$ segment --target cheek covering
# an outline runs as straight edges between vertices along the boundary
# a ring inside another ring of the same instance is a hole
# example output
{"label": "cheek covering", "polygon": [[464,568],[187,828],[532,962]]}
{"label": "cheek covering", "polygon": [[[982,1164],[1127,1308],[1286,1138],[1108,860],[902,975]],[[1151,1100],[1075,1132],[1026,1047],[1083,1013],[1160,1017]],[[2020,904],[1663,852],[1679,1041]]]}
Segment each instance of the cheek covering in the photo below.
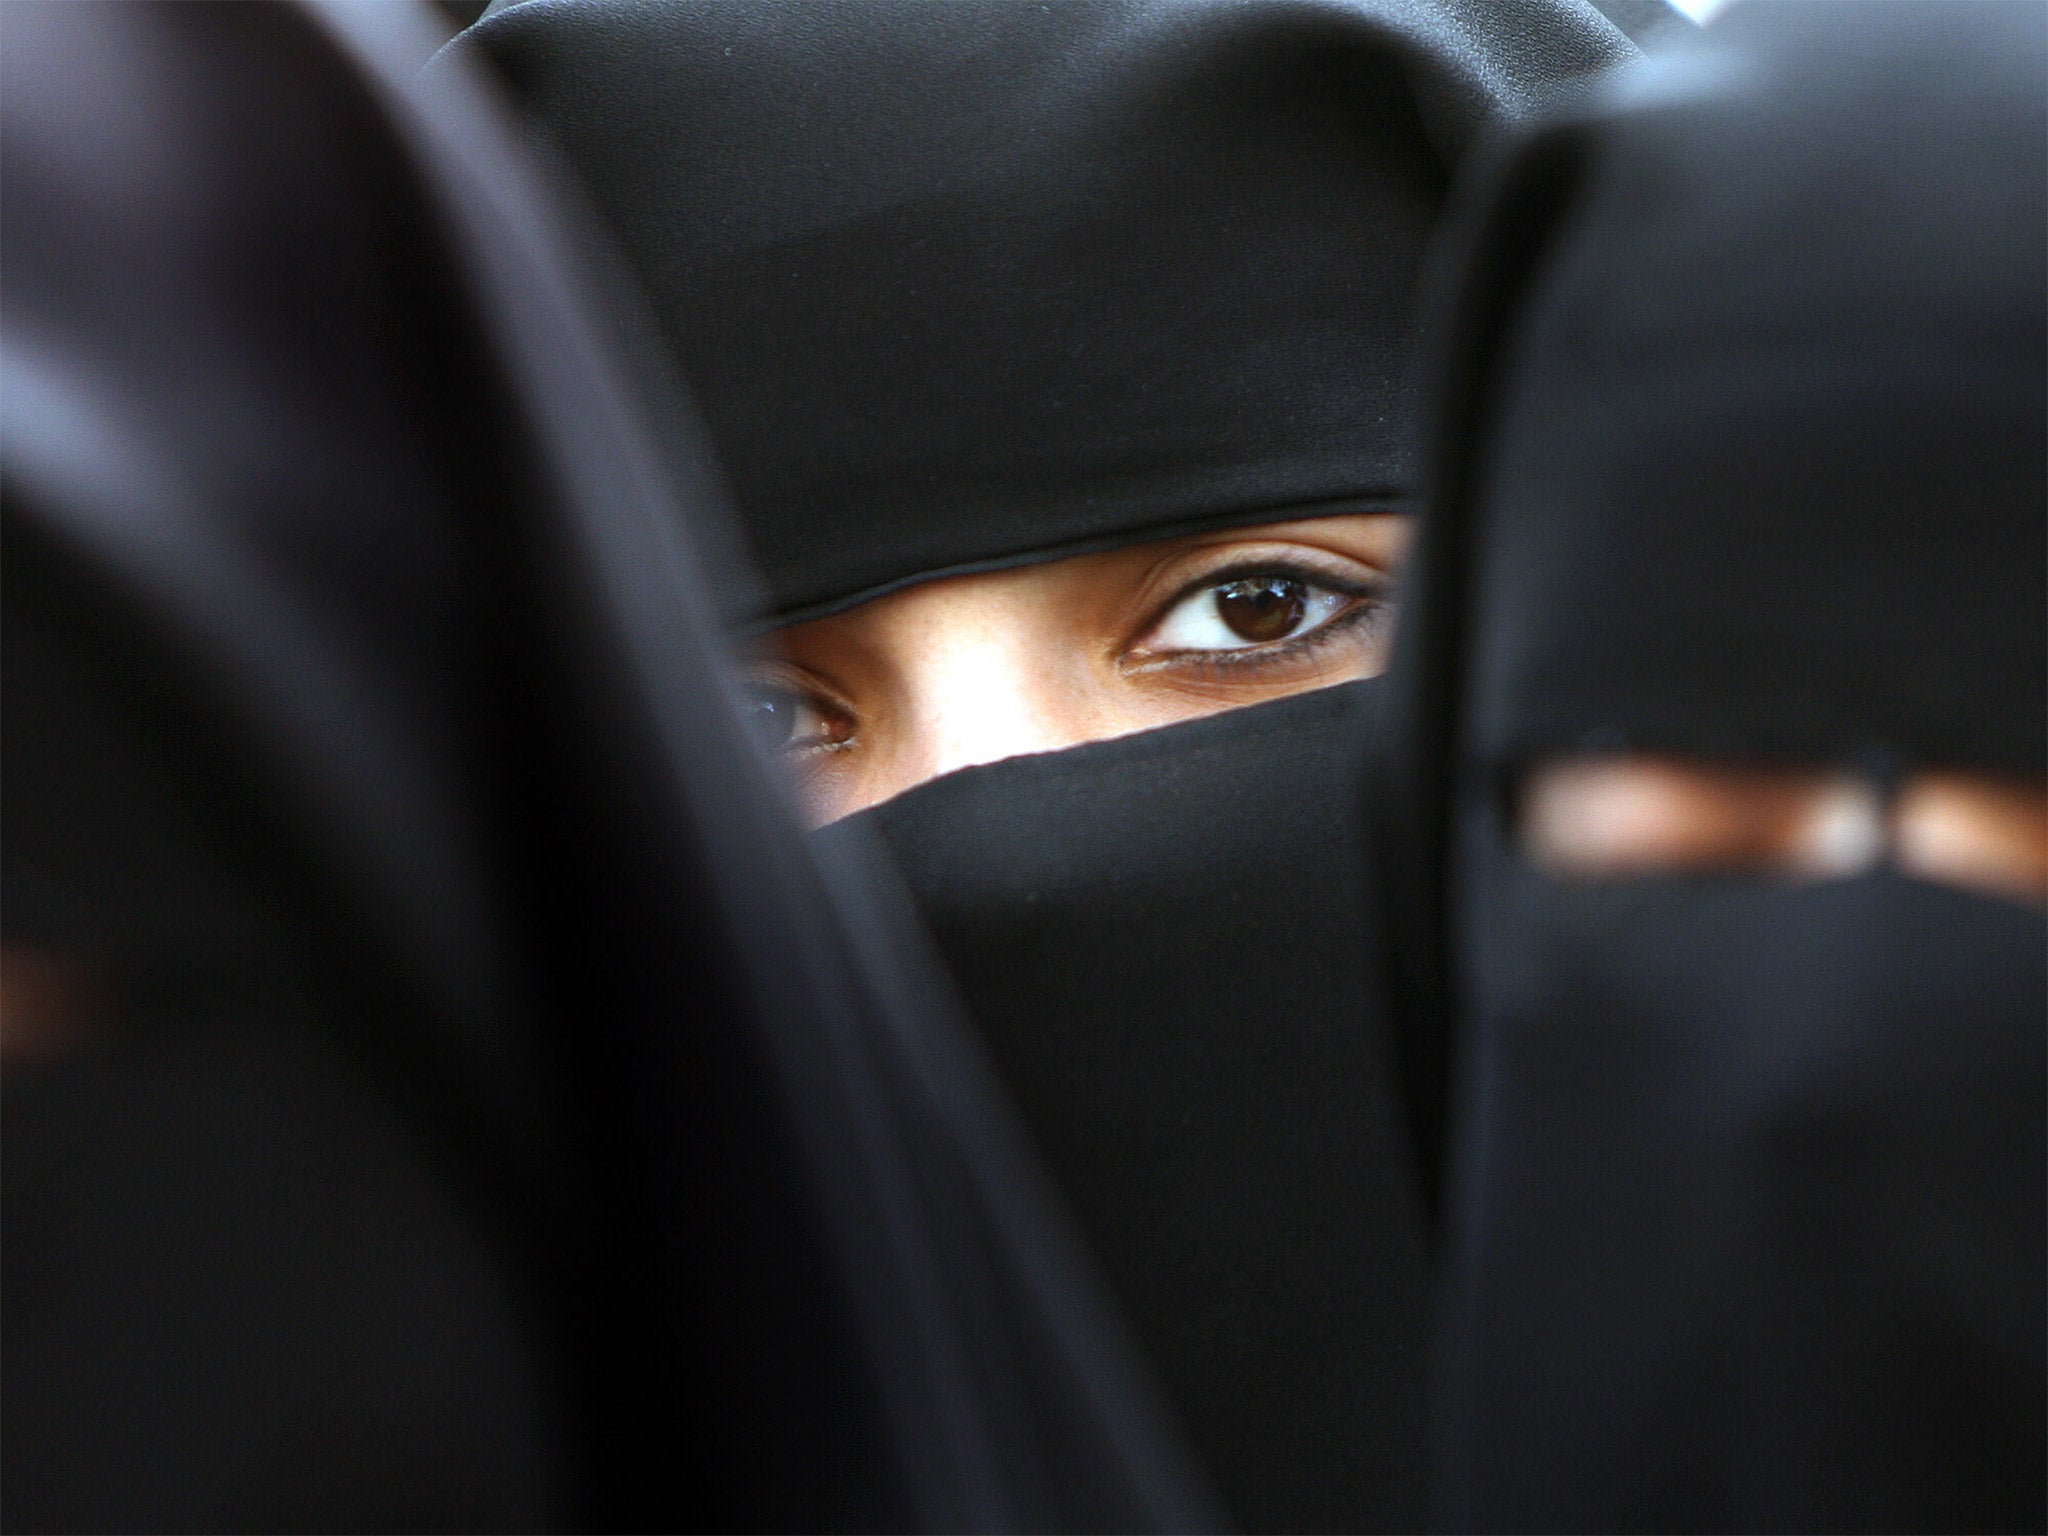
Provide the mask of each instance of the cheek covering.
{"label": "cheek covering", "polygon": [[1626,75],[1607,106],[1525,143],[1485,198],[1448,383],[1436,502],[1391,689],[1405,749],[1386,833],[1404,889],[1445,891],[1401,974],[1411,1028],[1451,999],[1459,1053],[1447,1212],[1454,1264],[1443,1518],[1453,1529],[2028,1530],[2044,1527],[2044,975],[2042,912],[1885,872],[1809,886],[1708,874],[1581,884],[1532,871],[1512,845],[1513,789],[1530,763],[1562,752],[1630,750],[1863,771],[1882,784],[1924,766],[2043,778],[2048,412],[2044,293],[2048,16],[2039,6],[1786,4],[1735,9],[1695,47]]}
{"label": "cheek covering", "polygon": [[5,1075],[4,1446],[8,1527],[23,1530],[1184,1530],[1206,1521],[966,1042],[922,988],[915,949],[875,889],[814,865],[727,697],[685,520],[717,510],[705,475],[659,460],[591,308],[576,252],[471,81],[455,70],[418,96],[413,7],[10,4],[5,15],[0,440],[5,452],[5,928],[11,1006],[23,956],[99,992]]}
{"label": "cheek covering", "polygon": [[781,620],[848,605],[915,579],[1101,548],[1209,526],[1329,512],[1408,509],[1415,490],[1412,298],[1452,164],[1487,118],[1519,116],[1562,84],[1633,53],[1623,36],[1582,0],[1083,0],[1037,6],[1006,0],[853,0],[820,6],[719,1],[530,0],[495,8],[448,52],[488,58],[564,151],[620,239],[706,418]]}
{"label": "cheek covering", "polygon": [[1364,682],[1117,740],[960,771],[825,831],[826,842],[881,833],[939,943],[964,998],[1236,1522],[1253,1531],[1414,1531],[1423,1522],[1423,1388],[1427,1357],[1425,1247],[1414,1169],[1369,966],[1378,941],[1358,852],[1357,766],[1378,684]]}

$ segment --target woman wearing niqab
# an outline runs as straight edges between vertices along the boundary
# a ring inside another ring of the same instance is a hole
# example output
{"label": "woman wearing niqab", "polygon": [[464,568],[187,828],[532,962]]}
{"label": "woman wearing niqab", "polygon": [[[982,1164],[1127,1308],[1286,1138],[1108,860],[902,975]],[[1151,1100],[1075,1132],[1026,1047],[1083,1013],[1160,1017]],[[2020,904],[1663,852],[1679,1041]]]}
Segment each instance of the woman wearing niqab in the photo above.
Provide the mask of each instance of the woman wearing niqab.
{"label": "woman wearing niqab", "polygon": [[[1340,526],[1396,527],[1414,510],[1413,298],[1454,165],[1488,120],[1515,118],[1633,50],[1594,10],[1565,0],[1530,3],[629,5],[610,0],[531,0],[494,9],[449,52],[487,58],[576,171],[616,235],[704,417],[764,584],[752,627],[789,643],[967,581],[1032,581],[1189,539],[1204,552],[1284,523],[1296,545]],[[1374,685],[1287,692],[1376,670],[1376,661],[1261,690],[1217,666],[1199,713],[1273,699],[1206,720],[1045,734],[848,797],[814,820],[882,800],[820,836],[826,846],[885,844],[1231,1518],[1252,1530],[1413,1529],[1420,1520],[1427,1276],[1421,1197],[1371,973],[1376,936],[1359,849],[1356,770]],[[1361,574],[1358,597],[1317,609],[1314,572],[1210,566],[1174,602],[1386,618],[1393,564]],[[807,750],[807,789],[860,758],[864,729],[802,741],[832,701],[798,700],[803,725],[784,727],[773,697],[762,708],[776,739]]]}
{"label": "woman wearing niqab", "polygon": [[2037,5],[1785,5],[1738,6],[1699,41],[1620,76],[1606,100],[1520,144],[1475,205],[1424,536],[1391,697],[1392,773],[1377,804],[1403,914],[1399,994],[1413,1041],[1447,1015],[1449,1327],[1440,1519],[1453,1530],[2041,1530],[2044,1520],[2044,1302],[2048,839],[2042,698],[2048,695],[2048,331],[2042,276],[2048,253],[2048,18]]}

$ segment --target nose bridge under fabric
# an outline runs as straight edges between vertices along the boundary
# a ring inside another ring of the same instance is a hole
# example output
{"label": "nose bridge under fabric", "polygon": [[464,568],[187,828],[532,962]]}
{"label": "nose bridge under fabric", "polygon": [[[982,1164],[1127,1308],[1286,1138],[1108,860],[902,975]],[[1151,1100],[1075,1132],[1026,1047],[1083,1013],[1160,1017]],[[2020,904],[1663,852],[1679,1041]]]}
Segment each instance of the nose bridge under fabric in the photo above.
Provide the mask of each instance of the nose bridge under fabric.
{"label": "nose bridge under fabric", "polygon": [[1110,1314],[942,1002],[916,980],[917,941],[851,871],[816,867],[728,703],[689,523],[718,515],[714,475],[657,451],[607,326],[594,319],[581,247],[477,87],[458,71],[419,91],[417,19],[402,7],[11,6],[0,155],[5,227],[7,949],[88,976],[66,1038],[6,1074],[6,1522],[18,1529],[1191,1529],[1210,1521]]}
{"label": "nose bridge under fabric", "polygon": [[1374,682],[1362,682],[1110,741],[986,765],[933,782],[817,835],[826,843],[880,837],[935,938],[963,998],[1235,1522],[1251,1530],[1401,1530],[1423,1521],[1423,1393],[1429,1325],[1427,1248],[1413,1160],[1374,963],[1381,942],[1358,850],[1357,761],[1376,726]]}
{"label": "nose bridge under fabric", "polygon": [[915,676],[902,679],[908,728],[915,740],[929,743],[929,756],[917,764],[921,780],[1009,756],[1051,749],[1061,744],[1063,715],[1074,707],[1063,694],[1070,668],[1056,664],[998,626],[977,626],[938,645],[917,649]]}
{"label": "nose bridge under fabric", "polygon": [[1892,791],[1947,770],[2039,790],[2048,648],[2048,338],[2041,273],[2048,234],[2048,18],[2035,6],[1783,4],[1745,6],[1506,152],[1467,212],[1464,286],[1440,376],[1445,388],[1409,641],[1390,674],[1396,766],[1429,828],[1401,843],[1437,883],[1402,964],[1455,1046],[1442,1214],[1450,1247],[1438,1517],[1456,1529],[2039,1529],[2044,1519],[2047,1074],[2048,930],[2034,904],[1945,888],[1868,859],[1838,880],[1794,882],[1766,869],[1582,878],[1531,867],[1515,838],[1513,794],[1533,766],[1645,753],[1710,772],[1837,775]]}

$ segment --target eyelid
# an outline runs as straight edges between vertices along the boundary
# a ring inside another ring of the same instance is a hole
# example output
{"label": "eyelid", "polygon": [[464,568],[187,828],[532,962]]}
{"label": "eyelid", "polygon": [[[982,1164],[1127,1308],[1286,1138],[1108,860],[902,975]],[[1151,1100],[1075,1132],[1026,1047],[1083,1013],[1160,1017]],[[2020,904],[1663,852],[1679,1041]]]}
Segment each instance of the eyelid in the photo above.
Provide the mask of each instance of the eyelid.
{"label": "eyelid", "polygon": [[783,657],[769,655],[743,658],[739,665],[738,678],[741,686],[763,686],[778,687],[800,694],[835,711],[851,716],[855,710],[840,690],[810,670]]}

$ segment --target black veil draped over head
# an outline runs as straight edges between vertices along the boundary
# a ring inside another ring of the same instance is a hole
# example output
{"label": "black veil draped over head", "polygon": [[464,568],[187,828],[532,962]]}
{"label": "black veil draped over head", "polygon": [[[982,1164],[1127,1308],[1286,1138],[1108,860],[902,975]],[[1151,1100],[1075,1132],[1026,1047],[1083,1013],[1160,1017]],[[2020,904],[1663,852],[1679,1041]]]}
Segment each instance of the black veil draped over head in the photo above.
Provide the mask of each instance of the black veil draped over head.
{"label": "black veil draped over head", "polygon": [[1003,0],[869,0],[827,5],[524,0],[495,7],[449,51],[486,54],[567,154],[618,233],[703,411],[780,619],[847,605],[915,579],[1095,549],[1197,528],[1352,510],[1408,510],[1414,490],[1414,397],[1408,376],[1413,296],[1451,166],[1487,118],[1519,115],[1563,83],[1632,52],[1623,36],[1581,0],[1283,0],[1087,0],[1038,6]]}
{"label": "black veil draped over head", "polygon": [[716,512],[709,479],[642,429],[646,380],[621,377],[560,223],[460,70],[417,96],[410,7],[13,4],[5,14],[0,439],[5,454],[6,1518],[11,1529],[1185,1529],[1206,1519],[968,1044],[930,996],[883,889],[838,888],[809,856],[727,696],[685,517]]}
{"label": "black veil draped over head", "polygon": [[1853,775],[1878,803],[1925,770],[1997,775],[2039,791],[2048,685],[2048,155],[2048,15],[2038,5],[1904,4],[1754,4],[1731,11],[1701,41],[1620,76],[1606,103],[1522,143],[1477,202],[1424,534],[1389,690],[1391,773],[1376,801],[1388,888],[1404,894],[1399,995],[1410,1042],[1449,1019],[1450,1158],[1444,1189],[1452,1271],[1442,1519],[1457,1529],[2041,1530],[2043,1518],[2047,951],[2040,910],[1874,867],[1836,880],[1702,872],[1597,880],[1542,873],[1519,851],[1516,795],[1539,763],[1622,751]]}
{"label": "black veil draped over head", "polygon": [[[916,0],[810,6],[527,0],[495,9],[448,51],[487,55],[574,166],[614,226],[701,405],[780,620],[843,607],[909,582],[1224,526],[1341,511],[1411,511],[1416,482],[1412,301],[1455,162],[1490,119],[1514,119],[1634,50],[1596,11],[1578,3],[926,3]],[[885,843],[1233,1519],[1256,1530],[1413,1529],[1420,1520],[1427,1249],[1371,974],[1376,928],[1363,898],[1356,765],[1373,706],[1371,684],[945,777],[823,835],[826,845]]]}

